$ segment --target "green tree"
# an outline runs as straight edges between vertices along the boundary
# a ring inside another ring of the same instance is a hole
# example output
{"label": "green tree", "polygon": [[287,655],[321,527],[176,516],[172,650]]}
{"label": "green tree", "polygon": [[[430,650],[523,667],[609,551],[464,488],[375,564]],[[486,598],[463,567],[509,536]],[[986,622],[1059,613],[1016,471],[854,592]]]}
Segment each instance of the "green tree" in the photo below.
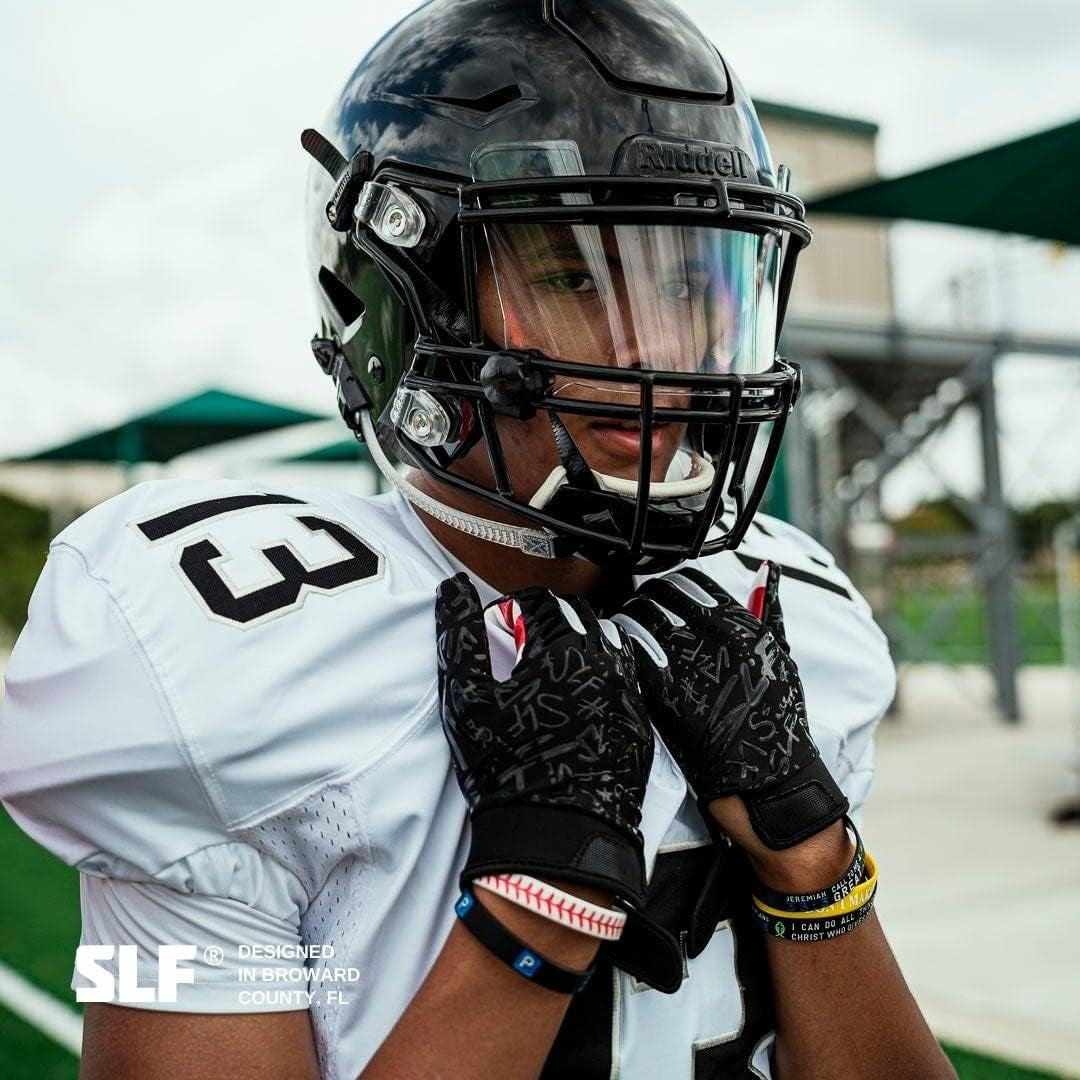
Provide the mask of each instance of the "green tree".
{"label": "green tree", "polygon": [[1024,556],[1028,557],[1041,548],[1051,544],[1053,531],[1058,525],[1071,517],[1080,507],[1076,501],[1050,500],[1014,512],[1015,531],[1018,545]]}
{"label": "green tree", "polygon": [[5,629],[13,635],[20,630],[25,620],[28,601],[45,559],[50,539],[49,516],[46,511],[0,494],[0,633]]}

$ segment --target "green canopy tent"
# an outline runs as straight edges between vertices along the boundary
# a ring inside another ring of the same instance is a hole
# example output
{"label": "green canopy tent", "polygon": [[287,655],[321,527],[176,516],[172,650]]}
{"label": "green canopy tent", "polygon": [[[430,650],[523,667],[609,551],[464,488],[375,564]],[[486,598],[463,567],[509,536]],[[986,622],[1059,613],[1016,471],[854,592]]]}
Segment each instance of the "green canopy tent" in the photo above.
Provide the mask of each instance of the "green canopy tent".
{"label": "green canopy tent", "polygon": [[316,463],[320,464],[333,463],[370,463],[374,467],[371,457],[365,446],[354,438],[344,438],[283,458],[284,463]]}
{"label": "green canopy tent", "polygon": [[144,462],[166,462],[181,454],[225,441],[266,432],[300,423],[324,419],[321,415],[217,389],[211,388],[127,420],[113,427],[93,432],[59,445],[13,459],[17,462],[93,462],[132,465]]}
{"label": "green canopy tent", "polygon": [[937,222],[1026,235],[1071,244],[1080,244],[1080,201],[1076,193],[1076,178],[1080,173],[1080,118],[1058,127],[903,176],[828,193],[806,203],[810,213]]}
{"label": "green canopy tent", "polygon": [[346,437],[328,442],[305,451],[290,455],[281,459],[285,463],[342,464],[361,464],[371,469],[375,479],[375,491],[380,493],[386,490],[386,482],[382,474],[375,465],[366,447],[355,438]]}

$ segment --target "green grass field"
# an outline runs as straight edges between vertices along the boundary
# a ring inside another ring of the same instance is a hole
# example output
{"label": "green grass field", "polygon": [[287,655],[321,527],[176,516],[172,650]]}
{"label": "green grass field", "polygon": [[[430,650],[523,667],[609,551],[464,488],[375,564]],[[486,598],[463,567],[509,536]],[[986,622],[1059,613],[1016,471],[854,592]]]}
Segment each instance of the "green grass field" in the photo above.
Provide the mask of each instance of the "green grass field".
{"label": "green grass field", "polygon": [[[0,860],[9,870],[0,880],[0,961],[65,1002],[74,1003],[69,983],[74,951],[79,939],[79,913],[77,875],[22,834],[7,815],[0,810]],[[0,1076],[5,1080],[76,1080],[77,1059],[0,1005]],[[962,1080],[1061,1080],[1053,1075],[990,1059],[966,1050],[945,1046]]]}
{"label": "green grass field", "polygon": [[[895,590],[893,611],[882,620],[891,636],[897,661],[959,663],[986,663],[988,656],[983,598],[975,588],[960,590],[920,586]],[[1039,581],[1020,581],[1016,591],[1017,618],[1023,664],[1062,664],[1062,655],[1056,587],[1051,583]]]}
{"label": "green grass field", "polygon": [[[74,1005],[73,994],[69,987],[75,947],[79,939],[78,874],[25,837],[6,814],[0,810],[0,859],[9,870],[0,879],[0,960],[39,987]],[[0,1075],[7,1080],[73,1080],[78,1066],[72,1055],[39,1033],[36,1029],[0,1006]]]}

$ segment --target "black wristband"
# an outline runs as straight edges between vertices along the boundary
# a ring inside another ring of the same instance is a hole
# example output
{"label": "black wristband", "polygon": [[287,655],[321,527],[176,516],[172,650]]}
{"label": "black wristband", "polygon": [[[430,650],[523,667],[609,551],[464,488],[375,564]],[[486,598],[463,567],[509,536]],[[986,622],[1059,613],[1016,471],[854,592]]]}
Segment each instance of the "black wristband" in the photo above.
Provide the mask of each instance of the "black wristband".
{"label": "black wristband", "polygon": [[815,910],[828,907],[842,900],[864,879],[865,850],[861,836],[848,816],[844,816],[845,827],[852,832],[856,839],[856,850],[849,866],[843,875],[834,883],[812,893],[788,894],[771,889],[758,880],[754,884],[753,895],[767,906],[794,913]]}
{"label": "black wristband", "polygon": [[583,972],[574,971],[557,964],[533,950],[508,930],[477,900],[471,890],[465,889],[455,905],[455,913],[469,932],[492,953],[523,977],[536,984],[559,993],[577,994],[584,989],[595,970],[593,966]]}
{"label": "black wristband", "polygon": [[832,939],[855,930],[873,910],[877,887],[861,907],[849,912],[824,919],[804,919],[795,914],[788,918],[783,918],[764,912],[752,904],[751,909],[756,922],[763,933],[774,939],[808,943]]}

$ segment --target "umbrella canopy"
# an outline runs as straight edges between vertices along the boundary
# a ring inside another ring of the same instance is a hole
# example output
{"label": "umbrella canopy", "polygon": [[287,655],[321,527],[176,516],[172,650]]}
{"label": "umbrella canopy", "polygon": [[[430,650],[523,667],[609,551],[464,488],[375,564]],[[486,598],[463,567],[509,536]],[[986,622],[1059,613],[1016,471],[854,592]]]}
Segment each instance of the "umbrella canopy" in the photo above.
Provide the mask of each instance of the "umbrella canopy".
{"label": "umbrella canopy", "polygon": [[168,461],[181,454],[224,441],[269,431],[291,425],[325,418],[320,415],[217,389],[208,389],[128,420],[116,426],[87,434],[74,440],[14,459],[19,462],[82,461],[131,464]]}
{"label": "umbrella canopy", "polygon": [[1080,118],[1062,126],[903,176],[839,191],[808,201],[807,208],[811,212],[891,219],[902,218],[974,227],[1009,233],[1017,233],[1070,244],[1080,244],[1080,202],[1076,195],[1076,177],[1080,172]]}
{"label": "umbrella canopy", "polygon": [[386,483],[382,474],[375,465],[366,447],[356,439],[347,437],[317,446],[309,450],[285,457],[280,460],[287,463],[341,464],[362,463],[369,467],[374,475],[376,492],[380,493],[386,490]]}
{"label": "umbrella canopy", "polygon": [[282,461],[290,463],[332,463],[371,462],[370,456],[365,446],[354,438],[343,438],[317,447],[282,458]]}

